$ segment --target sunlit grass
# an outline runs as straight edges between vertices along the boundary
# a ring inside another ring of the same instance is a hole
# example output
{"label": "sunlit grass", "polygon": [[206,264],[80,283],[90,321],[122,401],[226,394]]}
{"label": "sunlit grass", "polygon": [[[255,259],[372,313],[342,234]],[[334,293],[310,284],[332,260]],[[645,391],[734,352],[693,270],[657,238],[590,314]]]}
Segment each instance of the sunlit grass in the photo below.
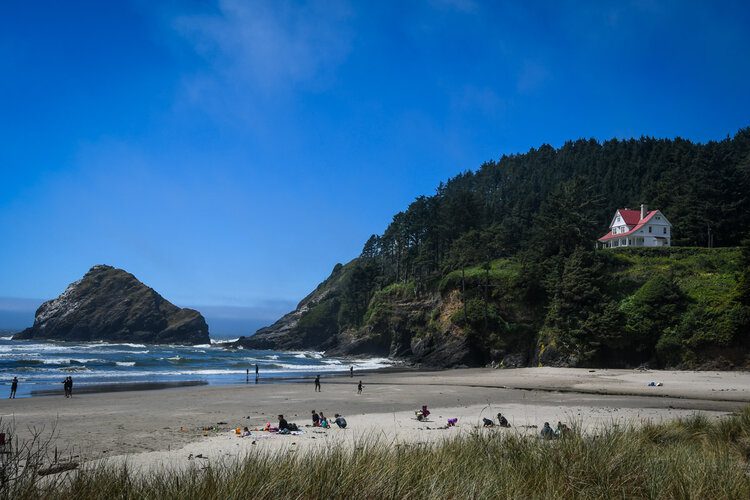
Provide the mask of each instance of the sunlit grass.
{"label": "sunlit grass", "polygon": [[204,499],[235,498],[426,498],[750,498],[748,459],[750,455],[750,408],[736,415],[718,420],[696,416],[667,423],[625,427],[612,425],[591,434],[574,433],[562,439],[548,441],[512,431],[478,432],[450,439],[434,446],[412,445],[391,446],[373,439],[366,440],[351,448],[339,447],[307,452],[258,453],[219,464],[172,472],[135,473],[127,468],[102,465],[87,468],[55,482],[23,481],[5,482],[3,496],[18,498],[200,498]]}

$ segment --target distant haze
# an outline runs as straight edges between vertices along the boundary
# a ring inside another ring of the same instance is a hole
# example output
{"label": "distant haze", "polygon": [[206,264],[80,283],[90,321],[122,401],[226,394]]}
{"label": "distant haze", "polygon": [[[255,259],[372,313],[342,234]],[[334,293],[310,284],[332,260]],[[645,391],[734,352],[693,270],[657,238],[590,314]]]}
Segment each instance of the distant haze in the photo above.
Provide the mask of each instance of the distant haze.
{"label": "distant haze", "polygon": [[[186,306],[200,311],[206,319],[212,338],[228,338],[254,334],[257,329],[271,324],[277,319],[294,308],[296,304],[290,301],[268,301],[260,305],[251,307],[229,306]],[[19,331],[33,324],[36,309],[43,303],[44,299],[33,299],[0,297],[0,331]]]}

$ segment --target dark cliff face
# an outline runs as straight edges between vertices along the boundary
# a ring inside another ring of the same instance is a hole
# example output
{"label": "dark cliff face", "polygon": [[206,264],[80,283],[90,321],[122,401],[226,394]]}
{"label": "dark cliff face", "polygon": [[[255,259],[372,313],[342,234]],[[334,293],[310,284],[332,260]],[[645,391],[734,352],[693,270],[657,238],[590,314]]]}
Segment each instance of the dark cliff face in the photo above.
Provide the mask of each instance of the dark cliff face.
{"label": "dark cliff face", "polygon": [[288,313],[271,325],[260,329],[252,337],[240,337],[236,344],[249,349],[273,349],[277,350],[312,349],[319,349],[330,344],[338,332],[338,326],[335,320],[339,294],[346,267],[339,264],[334,269],[331,275],[312,292],[300,302],[295,310]]}
{"label": "dark cliff face", "polygon": [[205,344],[210,342],[208,328],[204,318],[198,311],[175,306],[126,271],[103,265],[96,265],[80,280],[73,283],[56,299],[43,303],[37,310],[33,326],[15,335],[13,339],[39,339],[69,341],[98,341],[146,343]]}
{"label": "dark cliff face", "polygon": [[359,325],[342,325],[341,316],[348,281],[356,264],[356,260],[344,265],[337,265],[329,277],[310,294],[301,301],[295,310],[285,315],[273,324],[259,330],[253,336],[240,338],[234,345],[249,349],[263,349],[286,350],[307,349],[322,350],[333,356],[382,356],[406,361],[429,367],[475,366],[481,364],[482,360],[473,350],[465,334],[447,321],[436,327],[430,319],[431,314],[442,309],[445,301],[438,293],[416,297],[410,294],[391,296],[387,294],[373,301],[366,321]]}

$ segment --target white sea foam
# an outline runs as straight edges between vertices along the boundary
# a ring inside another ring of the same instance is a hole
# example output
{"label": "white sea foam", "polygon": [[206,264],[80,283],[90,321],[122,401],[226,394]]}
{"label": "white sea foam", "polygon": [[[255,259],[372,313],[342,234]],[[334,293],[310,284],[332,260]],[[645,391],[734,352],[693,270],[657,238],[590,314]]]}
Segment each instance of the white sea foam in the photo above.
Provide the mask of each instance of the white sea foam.
{"label": "white sea foam", "polygon": [[56,365],[78,363],[76,364],[97,363],[107,363],[107,361],[105,360],[94,358],[48,358],[40,360],[43,364],[47,364]]}
{"label": "white sea foam", "polygon": [[129,343],[119,343],[97,342],[92,342],[90,343],[81,344],[78,348],[85,349],[95,349],[101,347],[119,347],[121,346],[135,348],[144,348],[147,346],[143,344]]}
{"label": "white sea foam", "polygon": [[231,343],[235,342],[239,340],[239,336],[238,338],[230,339],[210,339],[211,344],[222,344]]}
{"label": "white sea foam", "polygon": [[129,362],[121,362],[120,361],[116,362],[117,367],[118,366],[129,367],[135,366],[136,362],[133,361]]}

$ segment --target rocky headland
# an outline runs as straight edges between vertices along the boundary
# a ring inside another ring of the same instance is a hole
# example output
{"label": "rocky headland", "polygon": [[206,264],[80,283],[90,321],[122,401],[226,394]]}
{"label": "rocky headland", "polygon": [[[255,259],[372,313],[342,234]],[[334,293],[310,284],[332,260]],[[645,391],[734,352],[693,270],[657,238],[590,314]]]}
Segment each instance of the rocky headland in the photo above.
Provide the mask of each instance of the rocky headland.
{"label": "rocky headland", "polygon": [[65,341],[97,341],[166,344],[206,344],[210,342],[208,326],[203,316],[196,310],[178,307],[168,301],[155,291],[124,270],[105,265],[98,265],[91,268],[82,279],[73,283],[57,298],[43,303],[36,312],[33,326],[13,336],[17,340],[34,339]]}

